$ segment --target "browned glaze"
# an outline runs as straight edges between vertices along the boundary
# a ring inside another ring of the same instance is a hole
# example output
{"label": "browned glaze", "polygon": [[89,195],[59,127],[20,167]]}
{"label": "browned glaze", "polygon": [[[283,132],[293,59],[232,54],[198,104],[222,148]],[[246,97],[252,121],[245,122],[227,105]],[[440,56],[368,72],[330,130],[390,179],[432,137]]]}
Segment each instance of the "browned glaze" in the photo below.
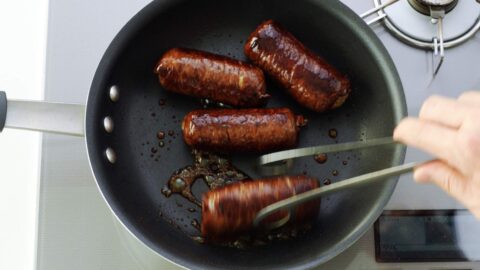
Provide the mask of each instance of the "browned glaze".
{"label": "browned glaze", "polygon": [[[318,187],[319,183],[317,179],[306,176],[301,175],[297,176],[282,176],[245,182],[238,182],[204,193],[202,200],[202,221],[201,228],[202,236],[209,241],[215,242],[229,240],[253,229],[253,221],[257,213],[263,208],[273,203],[292,196]],[[306,224],[318,215],[320,200],[313,200],[297,206],[294,214],[291,218],[291,224]],[[286,212],[280,211],[268,217],[264,222],[274,222],[284,217]]]}
{"label": "browned glaze", "polygon": [[191,222],[191,224],[193,227],[199,231],[201,230],[200,224],[197,219],[193,219]]}
{"label": "browned glaze", "polygon": [[186,144],[194,148],[217,152],[244,152],[254,153],[278,150],[295,147],[299,128],[307,123],[302,116],[296,116],[289,108],[278,108],[272,109],[245,109],[237,110],[231,109],[197,110],[189,113],[184,119],[182,124],[183,136]]}
{"label": "browned glaze", "polygon": [[196,180],[201,179],[205,182],[210,189],[214,189],[233,182],[249,179],[247,175],[232,166],[230,161],[213,154],[201,151],[193,150],[192,153],[195,161],[193,165],[175,171],[168,181],[167,185],[162,189],[162,193],[168,197],[173,193],[180,194],[185,198],[199,206],[201,206],[201,202],[193,194],[191,188]]}
{"label": "browned glaze", "polygon": [[337,138],[338,134],[338,131],[335,129],[333,128],[329,130],[328,133],[329,137],[333,139]]}
{"label": "browned glaze", "polygon": [[[239,249],[246,249],[253,246],[264,246],[270,244],[275,244],[276,242],[287,241],[293,240],[306,235],[310,231],[312,227],[312,223],[303,223],[305,224],[286,225],[277,229],[271,231],[263,232],[259,231],[257,232],[253,231],[247,234],[239,236],[234,239],[228,241],[222,242],[214,242],[215,245],[219,245],[231,247]],[[205,237],[197,237],[200,239],[205,243]]]}
{"label": "browned glaze", "polygon": [[165,137],[165,133],[162,131],[158,131],[157,133],[157,137],[159,140],[163,140]]}
{"label": "browned glaze", "polygon": [[342,105],[351,91],[349,79],[338,71],[323,59],[315,54],[307,48],[290,33],[272,20],[268,20],[260,25],[250,36],[245,44],[244,51],[247,56],[256,64],[268,73],[284,87],[285,87],[295,100],[304,106],[314,111],[321,112],[330,109],[336,108]]}
{"label": "browned glaze", "polygon": [[163,187],[161,190],[161,192],[164,196],[169,197],[171,196],[172,192],[168,187]]}
{"label": "browned glaze", "polygon": [[158,74],[160,84],[167,90],[182,94],[199,98],[207,98],[213,101],[231,105],[237,107],[255,107],[264,105],[269,96],[266,92],[266,86],[264,76],[262,70],[250,64],[226,57],[206,52],[188,49],[173,48],[166,52],[159,61],[154,71]]}
{"label": "browned glaze", "polygon": [[318,155],[314,155],[314,157],[315,161],[319,163],[320,164],[325,164],[328,159],[328,158],[327,154],[316,154]]}
{"label": "browned glaze", "polygon": [[205,241],[203,237],[199,236],[194,236],[193,235],[192,240],[200,244],[204,244]]}

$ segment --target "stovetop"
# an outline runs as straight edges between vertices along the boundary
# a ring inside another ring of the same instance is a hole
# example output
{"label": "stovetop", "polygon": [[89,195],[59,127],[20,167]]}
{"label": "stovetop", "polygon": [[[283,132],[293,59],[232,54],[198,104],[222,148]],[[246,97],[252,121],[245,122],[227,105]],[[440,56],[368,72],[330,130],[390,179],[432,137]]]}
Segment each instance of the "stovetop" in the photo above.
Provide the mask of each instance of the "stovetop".
{"label": "stovetop", "polygon": [[[180,269],[178,267],[155,254],[134,238],[117,222],[100,195],[90,171],[83,139],[58,135],[43,135],[42,160],[38,225],[37,267],[40,270],[71,269]],[[88,1],[68,1],[50,0],[45,99],[49,101],[84,103],[97,65],[111,40],[126,22],[149,1],[145,0],[130,1],[98,0],[94,5]],[[472,40],[458,47],[447,50],[444,63],[437,76],[432,81],[432,53],[405,45],[393,36],[380,24],[374,24],[373,28],[385,45],[397,67],[405,90],[409,115],[417,115],[423,101],[432,94],[438,94],[455,97],[465,90],[480,89],[480,52],[480,34],[476,35]],[[318,269],[409,269],[458,268],[480,269],[478,263],[415,263],[409,264],[375,263],[373,229],[349,249]],[[433,185],[415,185],[410,175],[402,176],[386,209],[455,209],[463,207]],[[372,0],[343,0],[346,4],[359,14],[374,6]],[[416,161],[428,158],[424,153],[408,148],[406,161]]]}

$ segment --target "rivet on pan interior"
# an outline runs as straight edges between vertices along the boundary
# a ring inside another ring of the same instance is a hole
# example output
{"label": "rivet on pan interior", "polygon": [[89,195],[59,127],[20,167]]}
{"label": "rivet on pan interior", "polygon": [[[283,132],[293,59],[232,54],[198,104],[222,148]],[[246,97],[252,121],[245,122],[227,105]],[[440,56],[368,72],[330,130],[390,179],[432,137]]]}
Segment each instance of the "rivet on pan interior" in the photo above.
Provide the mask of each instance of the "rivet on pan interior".
{"label": "rivet on pan interior", "polygon": [[110,89],[109,93],[110,99],[114,102],[118,101],[119,99],[119,90],[117,86],[115,85],[113,85]]}
{"label": "rivet on pan interior", "polygon": [[116,162],[116,155],[113,149],[109,147],[108,149],[107,147],[105,154],[106,152],[106,156],[109,162],[113,164]]}
{"label": "rivet on pan interior", "polygon": [[111,117],[110,116],[106,116],[108,117],[105,117],[103,123],[105,131],[109,133],[112,133],[114,128],[114,123]]}

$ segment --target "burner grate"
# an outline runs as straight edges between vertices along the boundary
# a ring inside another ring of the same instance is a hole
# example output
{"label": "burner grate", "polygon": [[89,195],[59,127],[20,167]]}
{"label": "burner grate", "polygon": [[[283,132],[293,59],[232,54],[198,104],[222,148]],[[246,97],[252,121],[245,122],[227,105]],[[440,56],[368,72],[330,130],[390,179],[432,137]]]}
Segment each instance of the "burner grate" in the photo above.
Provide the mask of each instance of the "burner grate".
{"label": "burner grate", "polygon": [[370,25],[380,22],[399,40],[411,46],[432,51],[434,56],[433,66],[434,76],[437,74],[441,67],[445,57],[445,49],[451,48],[459,45],[467,41],[475,35],[480,29],[480,0],[466,0],[462,1],[454,0],[373,0],[375,7],[366,12],[360,16],[365,19],[375,14],[378,15],[366,23]]}

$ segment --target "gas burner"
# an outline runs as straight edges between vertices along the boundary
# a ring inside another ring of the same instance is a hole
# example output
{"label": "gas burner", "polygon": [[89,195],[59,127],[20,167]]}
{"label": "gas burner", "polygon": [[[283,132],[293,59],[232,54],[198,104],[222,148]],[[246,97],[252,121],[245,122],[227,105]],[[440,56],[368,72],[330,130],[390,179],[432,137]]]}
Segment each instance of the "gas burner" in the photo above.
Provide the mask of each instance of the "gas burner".
{"label": "gas burner", "polygon": [[430,12],[431,8],[440,8],[444,9],[446,13],[450,12],[457,4],[459,0],[408,0],[409,4],[416,10],[421,13],[425,15],[430,16]]}
{"label": "gas burner", "polygon": [[[434,49],[434,38],[439,36],[435,29],[439,27],[438,22],[439,17],[443,19],[442,32],[444,43],[444,48],[449,48],[458,45],[467,40],[480,28],[480,4],[473,0],[454,1],[414,0],[400,1],[387,9],[382,9],[378,11],[379,16],[386,15],[384,18],[385,25],[396,37],[410,45],[427,49]],[[448,3],[444,5],[434,5],[428,6],[428,14],[426,15],[414,7],[417,5],[423,5],[427,2],[437,2]],[[379,6],[388,1],[380,0],[374,0],[375,7]]]}
{"label": "gas burner", "polygon": [[439,70],[444,58],[444,49],[450,48],[461,44],[471,38],[480,28],[480,0],[465,0],[461,1],[455,0],[374,0],[375,8],[361,15],[364,19],[377,12],[377,17],[367,23],[370,24],[383,20],[385,26],[393,35],[406,44],[419,48],[432,50],[438,59],[434,72],[434,76]]}

